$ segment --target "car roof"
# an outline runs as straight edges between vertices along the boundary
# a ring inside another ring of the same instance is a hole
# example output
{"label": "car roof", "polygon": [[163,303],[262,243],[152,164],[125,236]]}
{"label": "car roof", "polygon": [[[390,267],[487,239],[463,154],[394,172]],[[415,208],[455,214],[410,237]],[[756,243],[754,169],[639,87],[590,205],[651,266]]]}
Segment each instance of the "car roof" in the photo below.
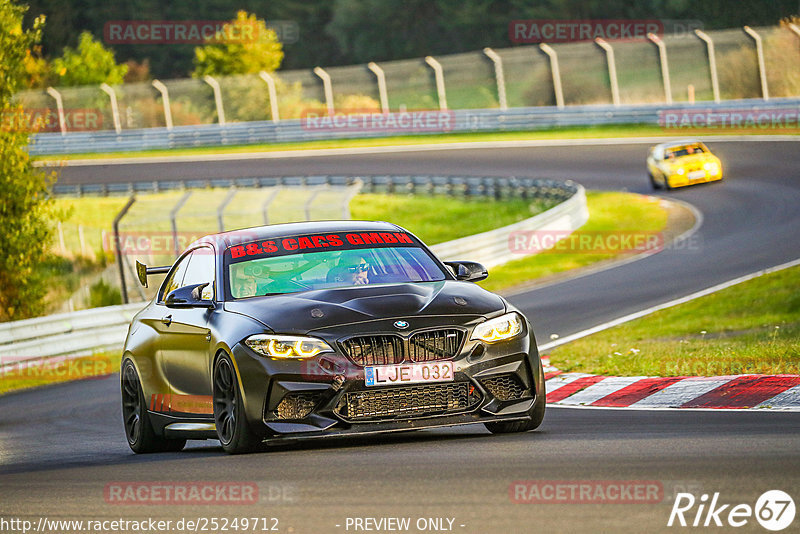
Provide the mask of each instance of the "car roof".
{"label": "car roof", "polygon": [[314,221],[287,223],[258,226],[219,233],[206,235],[192,243],[187,249],[203,244],[213,244],[219,249],[226,249],[231,246],[254,241],[302,235],[347,232],[395,232],[400,231],[407,232],[401,227],[391,223],[379,221],[331,220],[327,221]]}
{"label": "car roof", "polygon": [[703,144],[701,140],[695,139],[684,139],[680,140],[671,141],[667,142],[656,145],[652,148],[667,148],[697,144]]}

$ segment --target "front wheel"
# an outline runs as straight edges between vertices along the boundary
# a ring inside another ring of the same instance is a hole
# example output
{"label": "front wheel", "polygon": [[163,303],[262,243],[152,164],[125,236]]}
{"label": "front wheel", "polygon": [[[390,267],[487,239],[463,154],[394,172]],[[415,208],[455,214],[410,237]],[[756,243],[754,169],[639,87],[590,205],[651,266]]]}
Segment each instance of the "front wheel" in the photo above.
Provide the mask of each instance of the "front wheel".
{"label": "front wheel", "polygon": [[[536,399],[529,413],[531,419],[521,421],[499,422],[490,422],[484,423],[485,427],[493,434],[525,432],[533,430],[540,426],[544,418],[546,405],[546,390],[543,380],[541,391],[537,393]],[[543,369],[540,359],[539,366],[539,373],[543,377]]]}
{"label": "front wheel", "polygon": [[652,173],[648,171],[648,177],[651,185],[654,190],[656,190],[661,189],[659,185],[655,180]]}
{"label": "front wheel", "polygon": [[213,381],[213,413],[218,437],[224,450],[229,453],[236,454],[254,451],[258,448],[260,441],[252,432],[247,423],[242,396],[233,364],[227,355],[223,355],[217,361],[214,368]]}
{"label": "front wheel", "polygon": [[122,367],[121,375],[122,411],[126,438],[131,449],[136,453],[145,453],[175,451],[181,451],[186,443],[186,439],[166,439],[156,434],[149,419],[143,392],[136,368],[131,360],[126,360]]}

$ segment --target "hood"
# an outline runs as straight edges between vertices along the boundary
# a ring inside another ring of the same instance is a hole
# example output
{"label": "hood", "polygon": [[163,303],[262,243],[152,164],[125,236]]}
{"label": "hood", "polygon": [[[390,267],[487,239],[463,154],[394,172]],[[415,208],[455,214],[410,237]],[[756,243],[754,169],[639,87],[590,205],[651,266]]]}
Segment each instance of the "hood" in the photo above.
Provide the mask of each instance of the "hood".
{"label": "hood", "polygon": [[505,310],[505,304],[502,298],[470,282],[450,281],[436,282],[358,286],[252,298],[225,303],[225,309],[251,317],[263,323],[275,332],[299,334],[326,327],[384,318],[407,317],[425,315],[478,315],[489,316]]}

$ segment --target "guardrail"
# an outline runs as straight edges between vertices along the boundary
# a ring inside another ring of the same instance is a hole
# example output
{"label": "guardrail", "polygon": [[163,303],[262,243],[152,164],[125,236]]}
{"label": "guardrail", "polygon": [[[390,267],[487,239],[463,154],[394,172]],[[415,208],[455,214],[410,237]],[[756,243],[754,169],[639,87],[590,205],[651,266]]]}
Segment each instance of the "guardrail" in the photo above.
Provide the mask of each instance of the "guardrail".
{"label": "guardrail", "polygon": [[156,193],[161,191],[212,188],[222,188],[313,187],[317,186],[346,187],[360,184],[362,192],[442,194],[457,197],[479,197],[484,196],[498,199],[514,197],[527,198],[541,198],[562,201],[573,195],[576,191],[574,187],[559,181],[524,177],[486,177],[443,175],[312,175],[308,176],[282,176],[203,180],[142,181],[113,183],[64,185],[56,183],[53,187],[53,194],[69,196]]}
{"label": "guardrail", "polygon": [[[571,126],[592,126],[622,124],[664,125],[664,113],[684,110],[692,112],[758,111],[763,109],[792,111],[796,114],[800,106],[800,98],[776,98],[768,101],[753,99],[668,105],[660,104],[613,106],[585,105],[581,106],[512,108],[507,110],[489,109],[425,112],[445,115],[448,119],[442,127],[417,132],[413,127],[388,129],[384,128],[365,129],[312,127],[302,119],[284,120],[277,123],[270,121],[247,122],[165,128],[136,129],[132,130],[58,133],[42,133],[32,136],[33,142],[29,148],[31,155],[46,155],[135,151],[192,147],[261,144],[353,138],[375,138],[399,135],[533,130]],[[389,114],[397,122],[412,113],[394,112]],[[687,134],[691,134],[691,128],[687,128]],[[794,130],[797,125],[795,115]]]}
{"label": "guardrail", "polygon": [[[25,364],[53,357],[78,356],[105,350],[117,350],[122,346],[131,318],[145,305],[140,302],[130,304],[83,310],[75,312],[0,324],[0,368]],[[456,185],[473,182],[487,194],[522,194],[530,199],[537,185],[543,195],[562,200],[558,205],[529,219],[487,232],[435,245],[431,249],[443,260],[472,260],[482,262],[488,267],[496,266],[514,257],[509,248],[509,235],[513,232],[529,230],[556,230],[564,237],[581,226],[589,218],[584,187],[569,181],[562,181],[482,177],[462,177],[455,181]],[[435,182],[427,179],[421,186],[412,176],[394,177],[362,177],[368,188],[395,187],[399,185],[406,188],[427,186]],[[457,187],[443,177],[440,187]]]}
{"label": "guardrail", "polygon": [[90,309],[12,322],[0,323],[0,367],[43,358],[76,354],[83,354],[120,347],[127,332],[128,325],[135,314],[143,307],[142,303],[129,304]]}
{"label": "guardrail", "polygon": [[461,260],[468,260],[480,262],[488,269],[521,257],[513,252],[509,242],[510,237],[518,232],[534,231],[549,232],[559,240],[567,237],[570,233],[579,228],[588,220],[589,215],[586,198],[585,189],[578,185],[575,193],[569,199],[546,211],[528,219],[497,229],[435,245],[430,248],[442,261]]}

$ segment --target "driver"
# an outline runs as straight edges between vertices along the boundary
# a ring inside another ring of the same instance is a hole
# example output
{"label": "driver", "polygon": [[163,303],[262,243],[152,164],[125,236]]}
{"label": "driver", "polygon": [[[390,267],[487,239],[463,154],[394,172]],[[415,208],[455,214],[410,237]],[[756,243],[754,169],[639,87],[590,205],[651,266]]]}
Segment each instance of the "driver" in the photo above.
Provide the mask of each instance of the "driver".
{"label": "driver", "polygon": [[364,285],[369,284],[369,280],[368,276],[369,272],[369,264],[363,257],[359,257],[358,262],[349,269],[352,271],[353,277],[353,285]]}
{"label": "driver", "polygon": [[331,270],[328,276],[328,282],[341,282],[350,283],[354,285],[365,285],[370,283],[369,278],[369,272],[370,266],[364,256],[358,253],[343,253],[340,257],[337,263],[337,267]]}

